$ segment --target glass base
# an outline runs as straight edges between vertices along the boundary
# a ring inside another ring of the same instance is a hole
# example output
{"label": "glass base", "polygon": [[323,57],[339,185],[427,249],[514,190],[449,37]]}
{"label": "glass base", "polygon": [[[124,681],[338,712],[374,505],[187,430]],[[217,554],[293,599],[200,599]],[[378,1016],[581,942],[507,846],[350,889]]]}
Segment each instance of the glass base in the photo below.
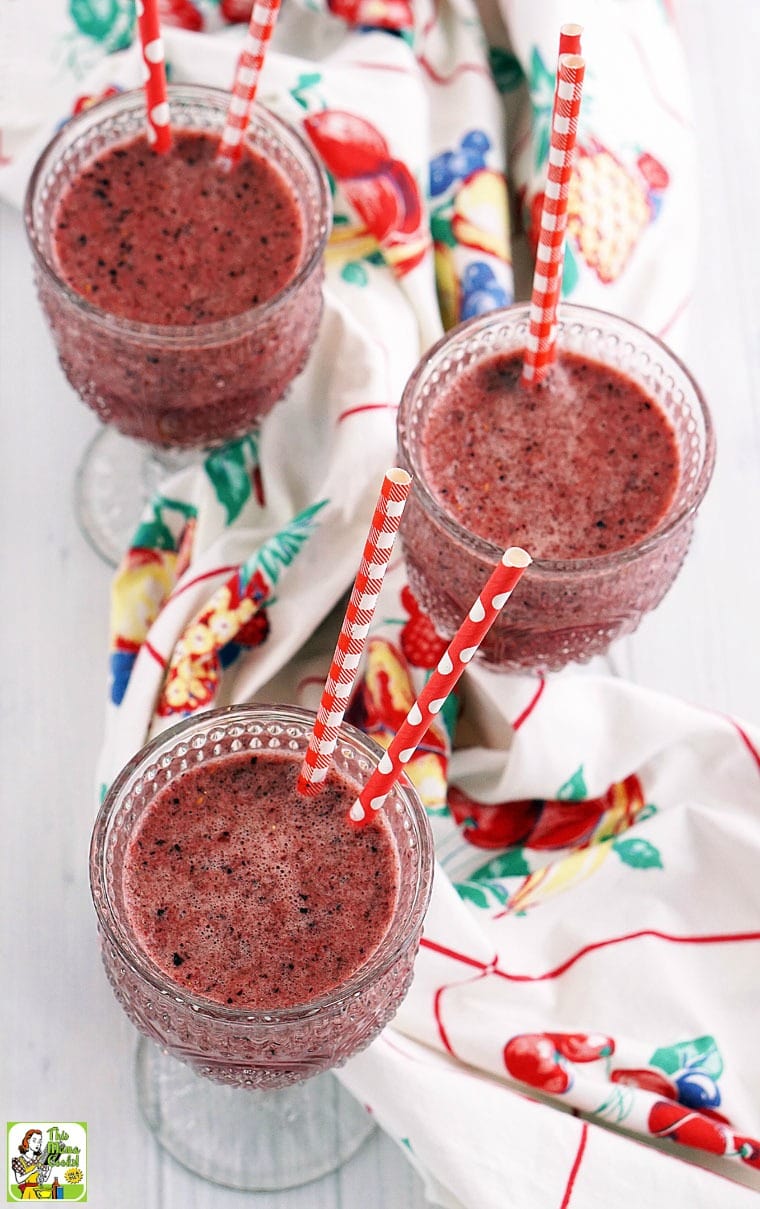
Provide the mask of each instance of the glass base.
{"label": "glass base", "polygon": [[196,460],[200,455],[191,451],[155,450],[123,435],[113,428],[103,427],[87,446],[77,471],[75,487],[76,514],[81,532],[94,550],[105,562],[115,567],[131,544],[145,506],[167,476]]}
{"label": "glass base", "polygon": [[337,1169],[354,1154],[375,1128],[372,1118],[329,1072],[282,1090],[255,1091],[218,1084],[204,1078],[142,1037],[136,1056],[136,1078],[139,1104],[143,1117],[163,1148],[184,1167],[210,1182],[244,1191],[278,1191],[308,1183]]}

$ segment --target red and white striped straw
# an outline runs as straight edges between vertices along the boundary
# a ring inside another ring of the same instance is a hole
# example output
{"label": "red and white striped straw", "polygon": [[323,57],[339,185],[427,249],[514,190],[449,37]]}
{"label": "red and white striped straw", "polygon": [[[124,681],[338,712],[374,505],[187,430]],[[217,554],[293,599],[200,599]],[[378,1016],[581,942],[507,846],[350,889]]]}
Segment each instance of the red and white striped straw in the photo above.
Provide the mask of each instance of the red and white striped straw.
{"label": "red and white striped straw", "polygon": [[581,36],[583,32],[583,27],[575,23],[568,23],[562,25],[560,29],[559,52],[560,56],[564,54],[580,55],[582,53],[581,48]]}
{"label": "red and white striped straw", "polygon": [[543,379],[556,354],[556,319],[561,289],[569,190],[585,69],[584,59],[576,55],[561,55],[559,59],[557,88],[553,110],[547,179],[539,232],[530,311],[529,328],[523,362],[523,383],[537,383]]}
{"label": "red and white striped straw", "polygon": [[273,33],[280,5],[280,0],[256,0],[252,11],[250,23],[236,69],[231,98],[217,154],[217,162],[228,168],[232,167],[239,161],[244,136],[248,125],[251,107],[255,97],[268,43]]}
{"label": "red and white striped straw", "polygon": [[170,111],[167,96],[167,86],[163,40],[161,35],[157,0],[136,0],[138,27],[143,60],[143,76],[145,92],[148,140],[154,150],[161,153],[167,152],[171,146]]}
{"label": "red and white striped straw", "polygon": [[391,468],[385,475],[339,637],[302,767],[297,787],[299,793],[312,796],[319,792],[328,772],[357,671],[400,521],[411,487],[411,475],[399,468]]}
{"label": "red and white striped straw", "polygon": [[522,548],[512,547],[505,552],[409,712],[406,718],[349,812],[349,820],[359,826],[365,826],[383,805],[388,794],[408,763],[438,713],[512,593],[521,576],[533,560]]}

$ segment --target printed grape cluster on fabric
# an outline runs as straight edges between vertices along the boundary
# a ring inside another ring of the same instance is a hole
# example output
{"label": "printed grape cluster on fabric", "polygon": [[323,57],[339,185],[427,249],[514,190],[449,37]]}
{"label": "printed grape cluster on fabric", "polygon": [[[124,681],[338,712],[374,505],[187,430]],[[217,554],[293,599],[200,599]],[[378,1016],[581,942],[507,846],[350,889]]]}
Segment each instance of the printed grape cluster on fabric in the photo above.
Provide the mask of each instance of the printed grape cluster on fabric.
{"label": "printed grape cluster on fabric", "polygon": [[449,327],[460,321],[510,303],[513,299],[509,236],[507,184],[503,172],[488,166],[489,153],[493,154],[492,142],[485,131],[475,128],[465,132],[456,147],[443,151],[430,162],[429,189],[431,201],[431,231],[434,242],[436,274],[439,302],[444,326]]}

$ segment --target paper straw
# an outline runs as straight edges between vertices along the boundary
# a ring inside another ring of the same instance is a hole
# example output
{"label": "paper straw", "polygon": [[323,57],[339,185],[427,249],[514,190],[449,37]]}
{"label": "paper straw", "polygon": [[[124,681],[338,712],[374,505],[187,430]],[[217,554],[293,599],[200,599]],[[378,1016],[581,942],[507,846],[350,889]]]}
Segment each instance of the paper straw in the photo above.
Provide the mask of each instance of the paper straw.
{"label": "paper straw", "polygon": [[217,162],[228,168],[234,166],[240,158],[244,135],[248,125],[251,107],[255,97],[268,43],[273,33],[281,0],[256,0],[242,51],[237,65],[231,98],[217,154]]}
{"label": "paper straw", "polygon": [[165,153],[171,148],[170,111],[167,99],[167,86],[163,40],[161,36],[158,9],[158,0],[136,0],[139,34],[143,59],[143,75],[145,91],[148,141],[156,152]]}
{"label": "paper straw", "polygon": [[522,548],[512,547],[505,552],[429,679],[409,711],[406,718],[349,812],[350,821],[360,826],[366,825],[383,805],[389,792],[416,750],[430,726],[509,598],[520,578],[532,560]]}
{"label": "paper straw", "polygon": [[558,69],[558,79],[553,110],[547,179],[539,233],[530,310],[529,328],[524,355],[522,381],[526,383],[540,383],[554,359],[556,351],[556,320],[561,288],[569,191],[585,67],[584,59],[576,55],[560,55]]}
{"label": "paper straw", "polygon": [[305,756],[297,787],[299,793],[312,796],[318,793],[327,775],[364,646],[405,504],[411,488],[411,476],[401,468],[392,468],[385,474],[362,557],[323,692],[313,730]]}
{"label": "paper straw", "polygon": [[560,32],[559,49],[559,55],[568,54],[577,55],[581,55],[581,36],[583,32],[583,27],[575,23],[568,23],[561,26]]}

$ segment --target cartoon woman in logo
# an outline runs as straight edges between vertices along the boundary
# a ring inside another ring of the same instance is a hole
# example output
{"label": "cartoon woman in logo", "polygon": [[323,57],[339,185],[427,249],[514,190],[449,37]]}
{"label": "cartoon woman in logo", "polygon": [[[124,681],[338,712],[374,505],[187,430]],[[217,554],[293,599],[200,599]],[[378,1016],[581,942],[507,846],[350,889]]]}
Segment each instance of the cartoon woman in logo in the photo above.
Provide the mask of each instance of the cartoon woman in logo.
{"label": "cartoon woman in logo", "polygon": [[41,1187],[48,1181],[51,1168],[47,1161],[47,1148],[42,1151],[42,1132],[37,1129],[30,1129],[25,1134],[19,1146],[20,1156],[12,1158],[11,1165],[22,1195],[21,1200],[57,1199],[58,1181],[55,1178],[50,1188]]}

